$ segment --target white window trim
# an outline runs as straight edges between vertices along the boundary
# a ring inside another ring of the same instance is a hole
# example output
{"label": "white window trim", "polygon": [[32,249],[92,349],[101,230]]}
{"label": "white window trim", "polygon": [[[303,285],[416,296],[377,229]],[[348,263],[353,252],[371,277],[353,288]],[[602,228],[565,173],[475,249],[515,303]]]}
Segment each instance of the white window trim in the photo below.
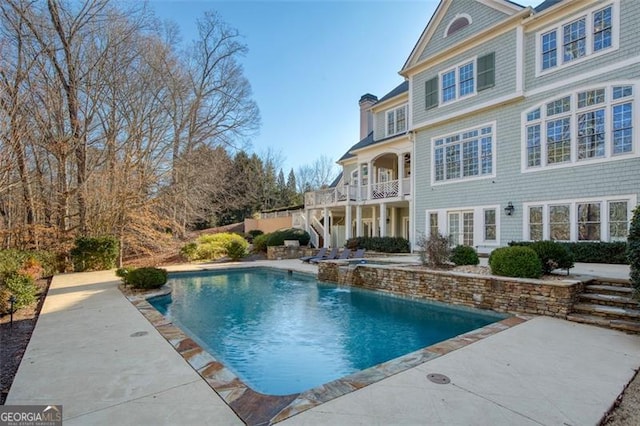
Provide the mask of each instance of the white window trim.
{"label": "white window trim", "polygon": [[[430,214],[435,213],[438,217],[438,229],[440,234],[444,236],[448,236],[449,221],[449,213],[460,213],[473,211],[474,229],[473,239],[476,250],[483,252],[482,247],[492,248],[499,247],[501,239],[501,222],[500,205],[482,205],[478,206],[467,206],[425,210],[425,236],[430,238]],[[496,240],[484,240],[484,210],[496,210]]]}
{"label": "white window trim", "polygon": [[[444,31],[443,38],[447,38],[448,36],[449,30],[451,26],[454,22],[460,18],[466,18],[469,22],[467,26],[470,26],[473,22],[471,16],[465,13],[458,13],[450,20]],[[455,33],[455,31],[452,35],[452,37]]]}
{"label": "white window trim", "polygon": [[527,202],[522,204],[523,212],[522,240],[531,242],[529,226],[529,207],[542,207],[543,229],[543,240],[550,240],[549,207],[557,205],[570,205],[570,238],[569,242],[590,242],[588,241],[579,241],[577,233],[578,224],[577,221],[577,205],[583,203],[600,203],[601,207],[601,220],[600,224],[601,228],[601,241],[610,241],[609,228],[609,220],[608,203],[618,201],[626,201],[628,220],[631,220],[633,211],[637,204],[637,194],[622,194],[624,195],[570,199],[563,199],[547,201]]}
{"label": "white window trim", "polygon": [[[535,54],[535,77],[543,76],[599,56],[615,51],[619,49],[620,28],[620,11],[619,0],[613,0],[605,4],[600,4],[575,14],[551,26],[546,27],[536,33]],[[585,21],[586,25],[586,55],[580,58],[566,62],[564,62],[563,51],[563,26],[569,24],[583,17],[586,17]],[[601,50],[597,52],[593,52],[593,14],[598,11],[607,7],[612,6],[612,43],[610,47]],[[556,66],[543,70],[542,67],[542,35],[556,30]]]}
{"label": "white window trim", "polygon": [[[431,169],[431,186],[437,186],[465,182],[469,182],[477,180],[495,178],[496,174],[497,161],[496,157],[497,133],[497,126],[496,121],[491,121],[493,122],[486,123],[443,135],[439,135],[435,137],[431,138],[431,153],[430,151],[431,159],[430,163]],[[492,127],[492,173],[490,174],[480,175],[472,177],[462,177],[457,179],[453,179],[440,181],[436,181],[435,176],[435,140],[463,133],[474,130],[479,130],[486,127]]]}
{"label": "white window trim", "polygon": [[[388,137],[404,133],[406,133],[409,127],[408,114],[408,104],[404,104],[387,110],[386,110],[384,114],[385,126],[385,137]],[[402,131],[397,131],[397,111],[404,108],[405,112],[405,129]],[[393,112],[394,118],[394,133],[389,133],[389,127],[388,114]]]}
{"label": "white window trim", "polygon": [[[462,100],[470,98],[477,95],[477,56],[474,56],[456,64],[438,73],[438,91],[439,101],[438,108],[455,103]],[[468,63],[473,63],[474,86],[472,92],[463,96],[460,96],[460,84],[459,73],[461,67],[470,64]],[[444,91],[442,87],[443,75],[455,70],[455,76],[456,98],[446,101],[443,100]]]}
{"label": "white window trim", "polygon": [[360,182],[359,175],[360,168],[359,167],[355,169],[350,173],[350,185],[359,186],[360,186]]}
{"label": "white window trim", "polygon": [[[640,80],[625,81],[609,82],[605,85],[594,85],[584,86],[546,99],[522,112],[521,117],[521,173],[530,173],[570,167],[576,167],[640,157],[640,125],[635,124],[640,122],[640,92]],[[545,123],[552,119],[546,117],[546,107],[547,103],[566,97],[571,95],[571,112],[558,114],[553,117],[561,118],[571,116],[571,161],[555,164],[546,164],[546,130]],[[589,159],[577,160],[577,114],[584,112],[605,108],[606,113],[605,124],[605,153],[604,157]],[[613,155],[612,144],[612,106],[630,101],[633,106],[632,114],[634,126],[632,133],[633,145],[631,152]],[[527,153],[527,126],[537,124],[541,124],[541,165],[529,167]],[[577,93],[592,90],[606,88],[606,98],[603,104],[589,106],[578,110],[577,106],[578,98]],[[618,86],[633,86],[633,93],[632,97],[613,100],[613,88]],[[527,114],[539,108],[541,112],[541,118],[535,122],[527,122]]]}

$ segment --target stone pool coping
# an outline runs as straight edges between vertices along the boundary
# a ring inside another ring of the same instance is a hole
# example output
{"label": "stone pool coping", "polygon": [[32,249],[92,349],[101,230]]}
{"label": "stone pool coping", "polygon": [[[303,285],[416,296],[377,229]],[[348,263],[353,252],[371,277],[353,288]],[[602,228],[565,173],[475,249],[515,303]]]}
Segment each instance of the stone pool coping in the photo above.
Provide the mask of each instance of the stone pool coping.
{"label": "stone pool coping", "polygon": [[[496,322],[424,348],[300,393],[283,396],[264,395],[253,390],[220,362],[159,312],[147,300],[151,298],[168,294],[172,291],[166,286],[159,290],[140,294],[124,294],[127,298],[139,311],[240,418],[244,422],[249,425],[271,424],[282,421],[298,414],[412,368],[510,328],[523,323],[533,317],[524,315],[512,316]],[[239,268],[265,267],[282,270],[288,269],[261,265],[251,265],[241,264],[232,267]],[[200,268],[184,269],[172,273],[207,271]],[[217,270],[229,268],[214,268]]]}

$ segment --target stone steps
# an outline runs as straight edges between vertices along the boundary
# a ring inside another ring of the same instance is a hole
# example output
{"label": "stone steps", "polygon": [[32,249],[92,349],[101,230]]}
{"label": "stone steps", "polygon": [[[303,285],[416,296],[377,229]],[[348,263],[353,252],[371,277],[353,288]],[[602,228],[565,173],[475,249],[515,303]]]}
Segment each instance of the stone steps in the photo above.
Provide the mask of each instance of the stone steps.
{"label": "stone steps", "polygon": [[613,329],[640,334],[640,322],[636,321],[617,319],[611,319],[599,316],[584,314],[572,313],[567,316],[567,320],[587,324],[610,328]]}
{"label": "stone steps", "polygon": [[632,295],[633,291],[632,287],[612,286],[600,284],[589,284],[585,286],[584,291],[585,293],[602,294],[606,294],[613,295],[630,297]]}
{"label": "stone steps", "polygon": [[599,278],[590,281],[585,285],[583,293],[579,295],[579,302],[574,304],[572,312],[567,315],[567,319],[572,321],[615,329],[640,334],[640,303],[632,298],[633,290],[629,281],[616,279]]}
{"label": "stone steps", "polygon": [[574,305],[574,312],[604,317],[613,319],[636,320],[640,322],[640,310],[623,308],[615,306],[610,306],[598,304],[586,303],[579,303]]}
{"label": "stone steps", "polygon": [[587,304],[595,304],[618,307],[628,309],[636,309],[640,308],[639,303],[629,297],[630,293],[625,295],[600,293],[584,293],[580,295],[580,302]]}

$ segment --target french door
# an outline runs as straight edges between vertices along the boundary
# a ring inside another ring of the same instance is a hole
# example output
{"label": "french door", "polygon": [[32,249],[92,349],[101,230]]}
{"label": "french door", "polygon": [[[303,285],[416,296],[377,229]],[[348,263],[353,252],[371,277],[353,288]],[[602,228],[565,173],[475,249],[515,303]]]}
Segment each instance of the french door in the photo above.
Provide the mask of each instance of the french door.
{"label": "french door", "polygon": [[448,231],[450,243],[453,246],[460,245],[473,246],[474,244],[473,238],[474,230],[474,224],[473,211],[457,211],[457,212],[448,212]]}

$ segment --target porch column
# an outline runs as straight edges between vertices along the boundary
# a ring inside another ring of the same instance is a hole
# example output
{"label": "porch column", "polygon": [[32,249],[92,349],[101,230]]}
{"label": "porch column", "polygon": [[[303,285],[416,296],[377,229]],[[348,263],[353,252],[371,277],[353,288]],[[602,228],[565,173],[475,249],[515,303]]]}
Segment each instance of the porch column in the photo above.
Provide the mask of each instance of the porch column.
{"label": "porch column", "polygon": [[372,199],[373,183],[373,173],[372,164],[370,160],[367,164],[367,169],[368,173],[367,178],[368,185],[367,192],[367,198],[368,200]]}
{"label": "porch column", "polygon": [[376,210],[376,206],[372,204],[371,208],[372,224],[372,236],[375,237],[379,236],[379,229],[380,229],[379,225],[377,221]]}
{"label": "porch column", "polygon": [[362,206],[358,205],[357,207],[356,205],[356,237],[362,237],[363,232],[362,211]]}
{"label": "porch column", "polygon": [[403,188],[404,166],[404,154],[398,154],[398,159],[397,157],[398,165],[398,177],[397,175],[398,183],[398,196],[401,197],[404,195]]}
{"label": "porch column", "polygon": [[351,238],[352,226],[352,209],[350,205],[345,206],[345,239],[348,240]]}
{"label": "porch column", "polygon": [[329,221],[330,221],[328,208],[324,206],[323,213],[323,243],[323,247],[328,248],[329,246],[330,239],[329,228]]}
{"label": "porch column", "polygon": [[398,225],[397,220],[398,217],[397,213],[398,209],[394,207],[390,209],[391,211],[390,223],[391,225],[391,237],[396,237],[397,235],[397,229]]}
{"label": "porch column", "polygon": [[387,204],[384,203],[380,204],[380,236],[382,237],[386,237],[387,235],[387,216],[386,205]]}
{"label": "porch column", "polygon": [[312,233],[311,220],[311,210],[309,209],[305,209],[305,231],[306,231],[311,234]]}

